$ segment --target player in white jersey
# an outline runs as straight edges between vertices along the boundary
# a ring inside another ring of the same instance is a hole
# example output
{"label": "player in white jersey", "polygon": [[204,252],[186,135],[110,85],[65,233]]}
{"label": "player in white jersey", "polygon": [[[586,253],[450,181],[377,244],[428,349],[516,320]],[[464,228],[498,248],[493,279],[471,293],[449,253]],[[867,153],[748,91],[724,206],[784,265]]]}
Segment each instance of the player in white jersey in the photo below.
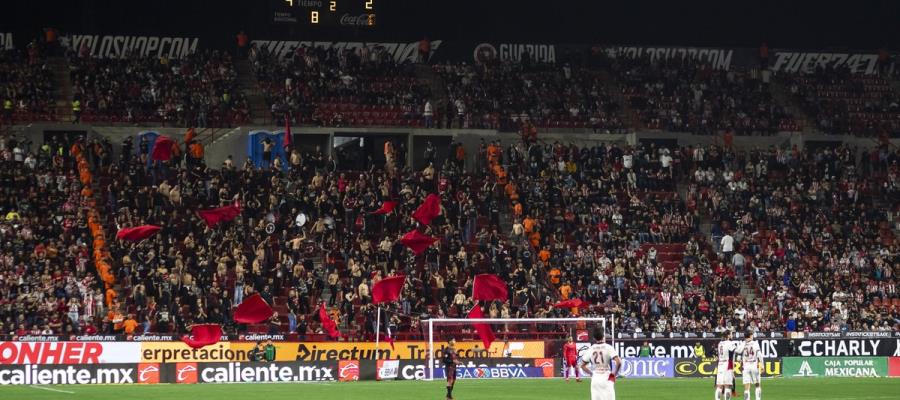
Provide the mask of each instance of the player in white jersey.
{"label": "player in white jersey", "polygon": [[761,400],[760,371],[760,366],[764,365],[759,342],[754,340],[754,334],[751,330],[745,333],[745,337],[738,350],[742,363],[742,381],[744,385],[744,400],[750,400],[750,389],[751,385],[755,385],[755,400]]}
{"label": "player in white jersey", "polygon": [[737,348],[737,344],[732,340],[732,332],[726,331],[723,338],[717,346],[717,355],[718,359],[717,366],[716,383],[715,400],[719,400],[723,399],[727,400],[731,398],[734,381],[734,358]]}
{"label": "player in white jersey", "polygon": [[[591,400],[615,400],[615,393],[614,384],[618,373],[622,365],[622,361],[614,348],[605,342],[605,333],[600,327],[594,329],[593,335],[595,342],[584,355],[580,363],[579,369],[592,376],[591,383]],[[616,363],[615,368],[611,366],[612,361]]]}

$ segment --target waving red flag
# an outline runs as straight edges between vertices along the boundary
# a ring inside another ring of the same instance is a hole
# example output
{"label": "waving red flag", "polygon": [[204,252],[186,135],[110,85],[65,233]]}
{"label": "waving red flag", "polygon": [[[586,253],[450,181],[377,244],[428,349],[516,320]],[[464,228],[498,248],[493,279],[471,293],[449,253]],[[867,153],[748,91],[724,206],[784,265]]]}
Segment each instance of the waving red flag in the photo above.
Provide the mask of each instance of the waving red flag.
{"label": "waving red flag", "polygon": [[379,304],[385,302],[395,301],[399,299],[405,280],[405,276],[396,276],[383,279],[374,284],[372,291],[373,304]]}
{"label": "waving red flag", "polygon": [[496,275],[492,274],[480,274],[475,276],[473,283],[473,299],[476,300],[490,301],[497,300],[504,301],[508,300],[508,292],[506,283]]}
{"label": "waving red flag", "polygon": [[[482,341],[485,347],[485,351],[489,349],[491,344],[496,338],[489,324],[483,323],[474,323],[472,324]],[[468,315],[468,319],[475,319],[484,318],[480,305],[476,304]]]}
{"label": "waving red flag", "polygon": [[121,240],[138,241],[142,240],[151,236],[160,230],[161,227],[153,225],[144,225],[136,227],[124,228],[120,229],[116,234],[116,238]]}
{"label": "waving red flag", "polygon": [[241,207],[235,204],[228,206],[205,210],[197,211],[198,215],[211,227],[212,227],[222,222],[230,221],[236,218],[241,213]]}
{"label": "waving red flag", "polygon": [[152,160],[161,161],[167,161],[171,159],[172,155],[172,147],[176,143],[169,137],[160,135],[156,139],[152,152],[151,157]]}
{"label": "waving red flag", "polygon": [[290,114],[285,114],[285,131],[283,139],[283,146],[286,150],[290,150],[292,141],[291,123],[290,118]]}
{"label": "waving red flag", "polygon": [[553,305],[554,307],[559,308],[586,308],[590,306],[590,303],[584,301],[576,298],[558,302]]}
{"label": "waving red flag", "polygon": [[273,315],[274,311],[258,293],[256,293],[244,299],[242,303],[236,308],[233,314],[233,318],[237,323],[252,324],[260,323],[267,320]]}
{"label": "waving red flag", "polygon": [[322,324],[323,329],[327,332],[329,336],[335,339],[340,338],[341,334],[337,327],[337,324],[330,318],[323,302],[320,306],[319,313],[320,320]]}
{"label": "waving red flag", "polygon": [[440,211],[440,206],[441,200],[439,196],[435,194],[429,194],[420,206],[411,216],[423,225],[429,225],[433,219],[439,215]]}
{"label": "waving red flag", "polygon": [[411,249],[417,256],[423,252],[436,241],[439,239],[432,237],[420,233],[414,229],[403,236],[400,241],[404,245]]}
{"label": "waving red flag", "polygon": [[395,201],[384,201],[382,205],[379,209],[375,211],[369,214],[382,215],[390,214],[395,207],[399,203]]}
{"label": "waving red flag", "polygon": [[217,343],[222,335],[222,331],[220,325],[216,324],[199,324],[192,327],[190,336],[184,335],[180,339],[190,347],[196,349]]}

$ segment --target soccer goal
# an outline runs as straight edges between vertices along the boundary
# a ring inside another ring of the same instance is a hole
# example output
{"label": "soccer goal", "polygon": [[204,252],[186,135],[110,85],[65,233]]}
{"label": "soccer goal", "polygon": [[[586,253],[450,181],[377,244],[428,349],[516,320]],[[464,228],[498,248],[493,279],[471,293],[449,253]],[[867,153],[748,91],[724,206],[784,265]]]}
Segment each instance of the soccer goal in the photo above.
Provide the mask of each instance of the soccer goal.
{"label": "soccer goal", "polygon": [[[479,336],[474,328],[473,324],[485,324],[491,327],[496,338],[489,348],[481,349],[476,345],[474,349],[467,349],[466,353],[475,358],[562,358],[561,349],[568,336],[572,336],[575,342],[582,344],[591,342],[590,334],[598,325],[607,333],[608,339],[612,342],[615,336],[613,315],[608,317],[499,319],[495,318],[436,318],[423,321],[423,328],[428,339],[427,369],[426,380],[434,380],[436,368],[442,368],[439,364],[446,340],[453,338],[459,341],[480,341]],[[543,342],[539,349],[528,348],[529,343]],[[533,352],[541,350],[545,353],[535,357]]]}

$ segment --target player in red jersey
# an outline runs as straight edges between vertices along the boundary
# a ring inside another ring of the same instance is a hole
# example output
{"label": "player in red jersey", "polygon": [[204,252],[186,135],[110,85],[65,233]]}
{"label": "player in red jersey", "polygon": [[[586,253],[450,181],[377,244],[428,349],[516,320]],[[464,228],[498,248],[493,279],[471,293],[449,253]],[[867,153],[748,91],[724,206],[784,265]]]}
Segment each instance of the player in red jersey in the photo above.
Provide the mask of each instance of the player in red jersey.
{"label": "player in red jersey", "polygon": [[566,343],[563,348],[564,358],[565,366],[564,364],[566,381],[568,382],[570,378],[570,370],[575,377],[577,382],[581,382],[580,376],[577,367],[578,352],[577,347],[573,340],[572,336],[567,336]]}
{"label": "player in red jersey", "polygon": [[452,393],[457,377],[457,368],[461,363],[458,357],[455,347],[456,342],[454,338],[450,338],[448,341],[448,345],[444,350],[442,360],[444,365],[447,382],[446,389],[447,389],[446,400],[453,400]]}

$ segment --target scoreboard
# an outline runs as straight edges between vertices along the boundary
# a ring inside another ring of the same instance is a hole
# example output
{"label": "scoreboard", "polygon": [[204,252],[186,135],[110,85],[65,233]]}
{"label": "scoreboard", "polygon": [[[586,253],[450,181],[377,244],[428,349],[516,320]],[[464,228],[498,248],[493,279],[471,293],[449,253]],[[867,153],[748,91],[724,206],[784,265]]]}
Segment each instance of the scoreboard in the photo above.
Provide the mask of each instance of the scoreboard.
{"label": "scoreboard", "polygon": [[288,24],[315,27],[319,26],[326,27],[354,27],[359,28],[374,27],[376,23],[376,6],[381,0],[270,0],[272,7],[272,22],[278,24]]}

